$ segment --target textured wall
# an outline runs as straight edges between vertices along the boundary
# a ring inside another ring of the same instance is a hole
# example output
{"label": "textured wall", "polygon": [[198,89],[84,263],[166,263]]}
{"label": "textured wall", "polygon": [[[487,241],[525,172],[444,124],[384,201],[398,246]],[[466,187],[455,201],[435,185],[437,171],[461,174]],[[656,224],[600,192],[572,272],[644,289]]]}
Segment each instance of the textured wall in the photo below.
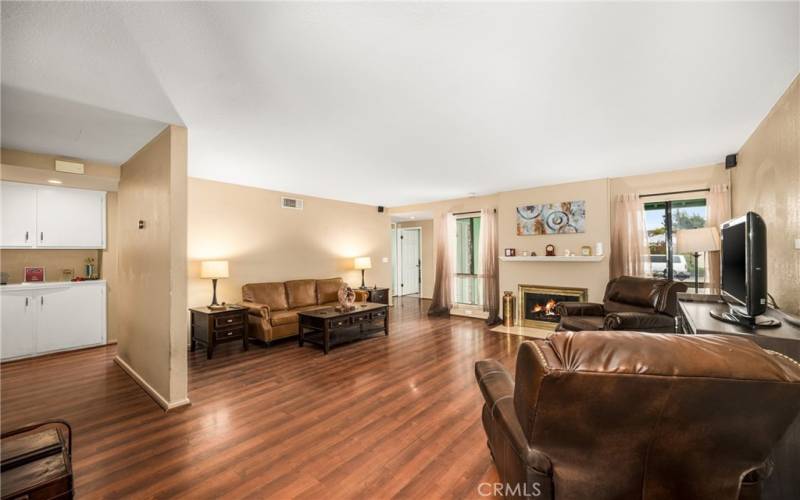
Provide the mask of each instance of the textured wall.
{"label": "textured wall", "polygon": [[[170,126],[122,165],[118,198],[118,266],[116,279],[118,295],[117,307],[119,320],[117,355],[142,378],[169,404],[185,402],[187,394],[187,372],[186,333],[187,329],[186,290],[186,128]],[[144,229],[138,229],[138,220],[145,220]]]}
{"label": "textured wall", "polygon": [[755,211],[764,218],[768,229],[768,279],[769,289],[781,307],[791,313],[800,314],[800,250],[794,249],[794,239],[800,238],[800,77],[799,75],[739,151],[737,167],[731,171],[732,179],[732,211],[734,217],[742,215],[748,211]]}

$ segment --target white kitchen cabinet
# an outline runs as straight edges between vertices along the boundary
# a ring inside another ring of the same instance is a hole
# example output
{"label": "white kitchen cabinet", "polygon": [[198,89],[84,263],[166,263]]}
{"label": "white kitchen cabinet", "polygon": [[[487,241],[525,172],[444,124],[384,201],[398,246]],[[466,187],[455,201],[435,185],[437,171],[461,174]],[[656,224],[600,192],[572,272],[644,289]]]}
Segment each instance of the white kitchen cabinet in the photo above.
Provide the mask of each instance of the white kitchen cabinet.
{"label": "white kitchen cabinet", "polygon": [[2,348],[0,356],[5,360],[46,353],[104,344],[106,340],[106,284],[104,280],[77,283],[65,282],[7,285],[0,289],[0,302],[2,306],[2,328],[0,334]]}
{"label": "white kitchen cabinet", "polygon": [[0,195],[2,214],[0,233],[0,245],[4,248],[30,248],[34,246],[36,237],[36,187],[32,185],[3,182],[0,188]]}
{"label": "white kitchen cabinet", "polygon": [[36,330],[36,354],[102,343],[105,320],[105,288],[100,286],[75,286],[41,290],[37,306],[38,312]]}
{"label": "white kitchen cabinet", "polygon": [[4,292],[0,296],[0,311],[3,315],[0,319],[0,328],[2,332],[0,336],[0,356],[4,359],[28,356],[35,353],[35,312],[32,295],[27,291]]}
{"label": "white kitchen cabinet", "polygon": [[0,245],[4,248],[50,248],[73,249],[101,249],[106,247],[106,192],[99,191],[7,182],[2,181],[2,239]]}
{"label": "white kitchen cabinet", "polygon": [[79,189],[48,187],[44,186],[37,189],[36,215],[37,237],[36,247],[41,248],[105,248],[105,192]]}

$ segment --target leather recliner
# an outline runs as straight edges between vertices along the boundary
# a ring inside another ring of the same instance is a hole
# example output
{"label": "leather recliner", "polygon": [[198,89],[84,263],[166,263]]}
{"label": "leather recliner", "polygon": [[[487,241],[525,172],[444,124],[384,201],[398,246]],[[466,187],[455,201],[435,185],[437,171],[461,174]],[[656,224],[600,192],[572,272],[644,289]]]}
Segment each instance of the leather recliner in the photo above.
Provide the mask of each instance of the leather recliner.
{"label": "leather recliner", "polygon": [[800,364],[784,355],[764,350],[748,339],[721,335],[690,336],[631,332],[556,332],[546,340],[526,341],[520,346],[517,357],[515,382],[501,363],[493,360],[477,361],[474,371],[485,401],[482,420],[506,498],[535,498],[565,500],[605,499],[690,500],[758,499],[762,480],[768,472],[768,454],[800,412]]}
{"label": "leather recliner", "polygon": [[[299,320],[297,312],[338,305],[338,290],[346,284],[339,277],[327,279],[306,279],[281,282],[257,283],[245,284],[242,288],[242,305],[248,308],[249,337],[268,343],[277,339],[298,335]],[[369,295],[366,290],[355,289],[356,301],[366,301]]]}
{"label": "leather recliner", "polygon": [[637,331],[669,333],[676,331],[675,317],[678,313],[677,292],[686,292],[686,284],[665,279],[642,278],[625,276],[610,280],[607,284],[602,304],[585,302],[562,302],[556,305],[555,312],[561,316],[558,331],[632,330]]}

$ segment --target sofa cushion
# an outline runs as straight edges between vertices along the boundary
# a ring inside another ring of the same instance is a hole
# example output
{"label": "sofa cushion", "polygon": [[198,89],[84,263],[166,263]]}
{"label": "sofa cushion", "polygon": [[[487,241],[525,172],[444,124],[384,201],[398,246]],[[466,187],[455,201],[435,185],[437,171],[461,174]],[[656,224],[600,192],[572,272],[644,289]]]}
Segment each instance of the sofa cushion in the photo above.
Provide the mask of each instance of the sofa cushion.
{"label": "sofa cushion", "polygon": [[277,326],[295,323],[299,322],[296,310],[287,310],[278,312],[270,314],[270,322],[272,326]]}
{"label": "sofa cushion", "polygon": [[319,304],[334,302],[338,302],[338,291],[344,285],[342,278],[333,278],[329,279],[316,280],[317,302]]}
{"label": "sofa cushion", "polygon": [[603,330],[604,318],[603,316],[567,316],[562,318],[559,327],[560,330],[573,331],[588,331]]}
{"label": "sofa cushion", "polygon": [[242,287],[242,295],[244,301],[265,304],[270,307],[271,311],[277,311],[286,310],[288,306],[286,294],[286,290],[283,282],[272,282],[270,283],[257,283],[247,284]]}
{"label": "sofa cushion", "polygon": [[289,309],[292,309],[317,304],[316,289],[316,280],[309,279],[299,280],[285,281]]}

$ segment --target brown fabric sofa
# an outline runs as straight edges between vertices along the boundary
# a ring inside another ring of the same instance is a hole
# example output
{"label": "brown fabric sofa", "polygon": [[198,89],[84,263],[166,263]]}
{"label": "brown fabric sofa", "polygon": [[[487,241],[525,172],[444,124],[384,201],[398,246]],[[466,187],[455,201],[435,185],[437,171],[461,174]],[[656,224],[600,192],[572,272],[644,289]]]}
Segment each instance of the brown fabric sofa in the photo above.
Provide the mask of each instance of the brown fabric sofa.
{"label": "brown fabric sofa", "polygon": [[482,418],[489,445],[506,497],[568,500],[605,499],[682,500],[760,499],[761,481],[770,473],[769,453],[800,412],[800,364],[784,355],[764,350],[748,339],[719,335],[692,336],[630,332],[556,332],[546,340],[525,341],[518,350],[515,382],[502,364],[493,360],[477,361],[474,372],[485,401]]}
{"label": "brown fabric sofa", "polygon": [[563,302],[556,305],[555,312],[562,317],[558,329],[564,331],[629,330],[634,331],[675,333],[675,317],[678,313],[677,293],[687,291],[686,284],[665,279],[658,279],[624,276],[611,280],[607,285],[602,303]]}
{"label": "brown fabric sofa", "polygon": [[[277,282],[245,284],[242,288],[242,305],[249,308],[249,336],[268,343],[276,339],[298,335],[298,311],[338,305],[338,290],[345,284],[341,278],[331,278],[329,279],[308,279]],[[367,301],[368,292],[356,289],[356,301]]]}

